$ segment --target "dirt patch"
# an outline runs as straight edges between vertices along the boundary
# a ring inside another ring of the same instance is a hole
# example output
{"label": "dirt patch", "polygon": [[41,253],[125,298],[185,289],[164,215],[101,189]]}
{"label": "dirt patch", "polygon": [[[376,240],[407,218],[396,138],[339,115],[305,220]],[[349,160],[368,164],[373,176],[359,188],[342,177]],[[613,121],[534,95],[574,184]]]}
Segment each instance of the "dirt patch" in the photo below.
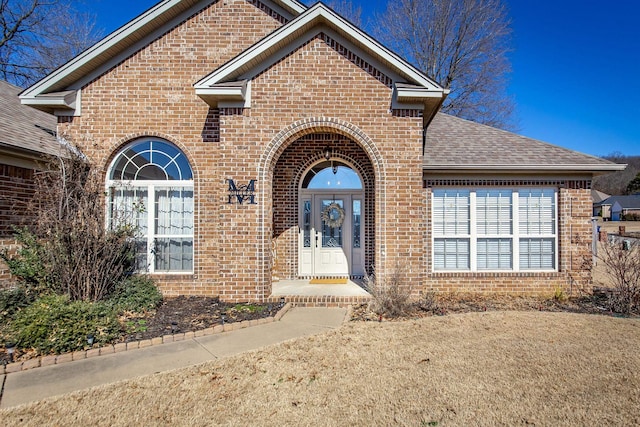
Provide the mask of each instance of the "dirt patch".
{"label": "dirt patch", "polygon": [[399,322],[352,322],[335,331],[287,342],[261,350],[184,369],[90,389],[2,411],[0,417],[6,425],[129,425],[137,423],[152,425],[254,425],[269,426],[321,424],[325,426],[364,425],[434,426],[457,425],[640,425],[640,353],[636,350],[640,337],[640,320],[568,313],[495,311],[435,316]]}

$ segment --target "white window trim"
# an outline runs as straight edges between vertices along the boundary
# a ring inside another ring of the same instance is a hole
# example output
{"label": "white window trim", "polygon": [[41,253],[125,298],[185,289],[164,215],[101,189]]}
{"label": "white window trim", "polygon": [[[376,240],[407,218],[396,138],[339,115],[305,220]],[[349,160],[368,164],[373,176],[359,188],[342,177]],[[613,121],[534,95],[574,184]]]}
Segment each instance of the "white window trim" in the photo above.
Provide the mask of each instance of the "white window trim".
{"label": "white window trim", "polygon": [[[509,273],[546,273],[559,271],[559,227],[558,204],[558,189],[550,186],[524,186],[520,187],[477,188],[447,187],[436,188],[432,190],[466,190],[470,192],[469,199],[470,219],[470,233],[466,235],[435,235],[435,214],[434,209],[435,191],[431,192],[430,202],[431,206],[431,273],[486,273],[490,274]],[[477,224],[477,209],[476,196],[478,190],[510,190],[512,194],[511,210],[512,216],[512,235],[484,235],[479,238],[503,238],[512,240],[512,269],[477,269],[477,243],[478,239]],[[527,189],[553,190],[554,196],[554,228],[555,234],[534,234],[520,235],[519,198],[519,191]],[[443,239],[452,238],[469,239],[470,269],[435,269],[435,242],[438,238]],[[519,245],[521,237],[535,239],[554,239],[554,269],[520,269],[520,249]]]}
{"label": "white window trim", "polygon": [[[185,275],[194,274],[195,264],[195,233],[189,234],[157,234],[154,232],[155,228],[156,207],[155,192],[156,187],[171,188],[177,187],[194,189],[194,184],[193,180],[144,180],[140,181],[130,180],[106,180],[107,196],[111,198],[110,188],[116,188],[139,189],[146,189],[148,193],[148,206],[145,206],[147,213],[147,233],[146,237],[147,257],[147,268],[145,272],[156,275]],[[194,251],[192,255],[192,264],[193,268],[190,270],[164,270],[156,271],[155,267],[154,240],[157,238],[191,238],[194,246]],[[107,218],[109,218],[110,200],[107,204]]]}

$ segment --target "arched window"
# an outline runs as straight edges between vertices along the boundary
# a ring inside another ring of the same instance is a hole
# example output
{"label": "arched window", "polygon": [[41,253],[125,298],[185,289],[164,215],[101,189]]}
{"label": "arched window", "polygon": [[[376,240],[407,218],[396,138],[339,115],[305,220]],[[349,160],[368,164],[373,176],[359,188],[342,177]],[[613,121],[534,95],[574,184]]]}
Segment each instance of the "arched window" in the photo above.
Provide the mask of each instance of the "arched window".
{"label": "arched window", "polygon": [[308,171],[303,180],[302,185],[302,189],[313,189],[318,190],[325,189],[329,190],[333,189],[338,190],[360,190],[363,188],[359,175],[349,166],[339,161],[324,161],[315,165]]}
{"label": "arched window", "polygon": [[120,225],[131,225],[136,227],[138,248],[136,261],[139,270],[152,273],[165,272],[193,272],[194,212],[193,174],[188,159],[177,147],[165,141],[155,138],[144,138],[125,146],[115,157],[109,169],[107,183],[109,194],[109,222],[112,227]]}

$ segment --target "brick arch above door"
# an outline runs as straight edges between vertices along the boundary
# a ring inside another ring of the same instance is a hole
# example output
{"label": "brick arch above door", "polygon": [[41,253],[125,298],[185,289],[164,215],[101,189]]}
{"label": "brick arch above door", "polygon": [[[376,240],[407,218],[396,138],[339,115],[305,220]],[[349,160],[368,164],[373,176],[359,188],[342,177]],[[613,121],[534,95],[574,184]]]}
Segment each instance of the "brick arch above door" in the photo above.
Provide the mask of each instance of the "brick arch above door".
{"label": "brick arch above door", "polygon": [[325,160],[323,149],[328,146],[332,147],[331,160],[341,161],[353,168],[362,179],[363,185],[365,220],[364,265],[369,273],[373,266],[375,257],[375,234],[377,212],[375,208],[378,196],[373,164],[362,147],[350,138],[340,134],[323,132],[307,134],[296,139],[281,153],[274,167],[272,186],[272,200],[273,204],[271,222],[274,253],[273,266],[274,277],[289,279],[295,278],[298,273],[298,232],[300,184],[305,175],[314,164]]}

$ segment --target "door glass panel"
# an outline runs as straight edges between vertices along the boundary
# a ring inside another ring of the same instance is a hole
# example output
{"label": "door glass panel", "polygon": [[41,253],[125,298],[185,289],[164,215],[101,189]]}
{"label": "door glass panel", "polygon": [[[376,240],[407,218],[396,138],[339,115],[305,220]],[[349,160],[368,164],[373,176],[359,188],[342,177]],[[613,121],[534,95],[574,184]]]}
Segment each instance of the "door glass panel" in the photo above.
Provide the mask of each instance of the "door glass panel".
{"label": "door glass panel", "polygon": [[344,209],[344,205],[342,200],[323,200],[321,208],[322,226],[322,248],[337,248],[342,247],[343,229],[343,224],[345,216]]}
{"label": "door glass panel", "polygon": [[311,247],[311,200],[304,200],[303,217],[303,247],[307,248]]}
{"label": "door glass panel", "polygon": [[361,221],[361,200],[353,200],[353,211],[352,213],[353,217],[352,221],[353,225],[353,233],[352,237],[353,243],[353,248],[361,248],[361,239],[360,235],[361,225],[360,227]]}

